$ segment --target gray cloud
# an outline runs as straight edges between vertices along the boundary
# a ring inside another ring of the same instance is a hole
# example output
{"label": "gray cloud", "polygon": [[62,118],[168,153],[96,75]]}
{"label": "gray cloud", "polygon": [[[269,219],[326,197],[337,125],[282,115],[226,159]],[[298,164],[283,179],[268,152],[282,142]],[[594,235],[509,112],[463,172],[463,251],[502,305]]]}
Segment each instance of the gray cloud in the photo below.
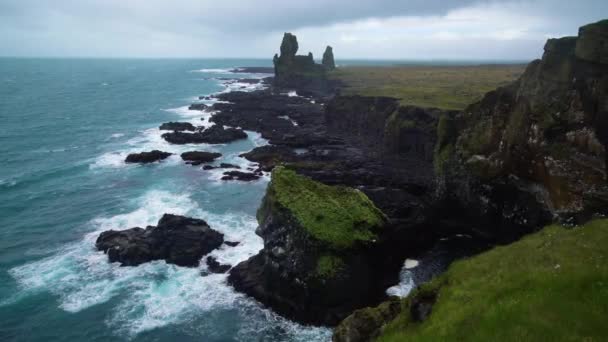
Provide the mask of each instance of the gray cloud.
{"label": "gray cloud", "polygon": [[[468,53],[481,58],[532,58],[539,52],[531,47],[541,44],[547,36],[573,34],[579,25],[599,19],[608,11],[608,0],[567,1],[563,0],[461,0],[457,1],[437,0],[304,0],[300,1],[282,0],[173,0],[82,0],[76,1],[0,0],[0,55],[140,56],[144,57],[213,56],[270,56],[276,49],[283,31],[294,31],[300,34],[301,47],[319,52],[323,43],[339,46],[345,57],[424,58],[450,58]],[[373,52],[361,45],[374,46]],[[490,51],[485,47],[497,47]],[[422,50],[427,54],[420,57]]]}

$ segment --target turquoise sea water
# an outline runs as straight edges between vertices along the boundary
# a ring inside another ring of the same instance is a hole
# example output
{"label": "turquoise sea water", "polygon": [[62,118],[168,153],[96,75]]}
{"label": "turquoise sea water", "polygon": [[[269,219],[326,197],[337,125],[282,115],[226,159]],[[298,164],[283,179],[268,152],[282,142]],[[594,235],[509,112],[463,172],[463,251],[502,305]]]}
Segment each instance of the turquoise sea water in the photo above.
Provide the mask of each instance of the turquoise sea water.
{"label": "turquoise sea water", "polygon": [[102,230],[152,225],[166,212],[204,218],[215,229],[224,233],[227,239],[242,242],[238,247],[218,250],[211,253],[222,262],[234,265],[254,254],[262,247],[262,240],[253,233],[257,224],[254,216],[264,192],[268,178],[252,183],[220,182],[221,174],[186,165],[175,155],[161,163],[150,165],[127,165],[122,162],[127,153],[155,149],[176,153],[197,149],[221,152],[223,161],[247,166],[248,162],[237,155],[267,142],[251,131],[248,140],[225,145],[171,146],[160,138],[159,124],[171,120],[201,122],[202,114],[186,109],[198,96],[226,90],[226,86],[211,78],[233,76],[225,70],[238,66],[267,66],[270,62],[259,60],[105,60],[81,59],[0,59],[0,341],[323,341],[329,339],[330,331],[324,328],[304,327],[280,318],[227,286],[226,275],[207,275],[204,264],[198,268],[182,268],[159,261],[135,267],[120,267],[108,263],[106,256],[94,249],[94,241]]}

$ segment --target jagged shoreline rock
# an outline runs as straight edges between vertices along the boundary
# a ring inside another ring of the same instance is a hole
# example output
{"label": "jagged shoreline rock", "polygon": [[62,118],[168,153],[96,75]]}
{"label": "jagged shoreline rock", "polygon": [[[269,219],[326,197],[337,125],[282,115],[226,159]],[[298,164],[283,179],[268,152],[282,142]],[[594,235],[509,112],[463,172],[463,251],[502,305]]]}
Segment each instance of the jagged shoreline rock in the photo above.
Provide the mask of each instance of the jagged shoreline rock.
{"label": "jagged shoreline rock", "polygon": [[129,154],[124,161],[127,163],[151,163],[163,160],[167,158],[173,154],[157,150],[152,150],[154,151]]}
{"label": "jagged shoreline rock", "polygon": [[223,125],[214,125],[202,131],[194,133],[187,133],[176,131],[177,132],[166,133],[162,134],[162,138],[168,142],[174,144],[199,144],[203,143],[214,144],[220,144],[227,143],[247,138],[247,134],[242,129],[232,128],[224,128]]}
{"label": "jagged shoreline rock", "polygon": [[199,165],[205,163],[213,162],[216,159],[222,156],[220,153],[200,151],[191,151],[189,152],[185,152],[181,154],[181,158],[189,164],[194,165]]}
{"label": "jagged shoreline rock", "polygon": [[188,122],[166,122],[168,123],[163,123],[159,128],[160,130],[181,131],[194,131],[198,129],[199,129],[203,128],[199,126],[198,128]]}
{"label": "jagged shoreline rock", "polygon": [[198,265],[201,258],[213,250],[221,246],[224,241],[222,234],[210,228],[208,224],[203,220],[168,214],[164,214],[156,226],[149,226],[145,229],[137,227],[121,231],[110,230],[101,233],[96,242],[96,248],[107,254],[110,262],[120,262],[122,266],[136,266],[154,260],[164,260],[168,263],[184,266],[193,267]]}

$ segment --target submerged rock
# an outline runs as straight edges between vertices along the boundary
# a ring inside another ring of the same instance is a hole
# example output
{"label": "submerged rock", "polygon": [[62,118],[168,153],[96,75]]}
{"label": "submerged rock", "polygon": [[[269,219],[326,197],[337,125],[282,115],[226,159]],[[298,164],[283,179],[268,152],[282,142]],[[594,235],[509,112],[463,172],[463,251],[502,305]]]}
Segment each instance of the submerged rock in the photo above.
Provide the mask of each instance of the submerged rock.
{"label": "submerged rock", "polygon": [[160,130],[181,131],[194,131],[197,129],[195,126],[188,122],[166,122],[168,123],[163,123],[159,128]]}
{"label": "submerged rock", "polygon": [[166,159],[173,154],[157,150],[152,150],[154,151],[130,154],[126,157],[125,162],[128,163],[150,163]]}
{"label": "submerged rock", "polygon": [[376,268],[371,251],[377,243],[378,236],[386,222],[386,218],[361,191],[344,187],[331,187],[315,182],[282,167],[278,167],[273,171],[272,180],[257,215],[260,226],[255,232],[264,239],[264,249],[257,255],[233,268],[230,273],[229,281],[237,290],[252,296],[281,314],[304,323],[334,325],[356,308],[364,306],[383,295],[384,288],[374,283]]}
{"label": "submerged rock", "polygon": [[192,151],[188,152],[181,153],[181,158],[189,164],[194,165],[198,165],[211,162],[218,158],[222,156],[220,153],[200,151]]}
{"label": "submerged rock", "polygon": [[155,260],[162,260],[176,265],[193,267],[198,265],[201,258],[213,250],[221,246],[223,242],[223,235],[213,229],[203,220],[168,214],[164,214],[156,226],[150,226],[144,229],[138,227],[120,231],[109,230],[101,233],[96,242],[96,248],[107,254],[110,262],[120,262],[122,266],[136,266],[143,263]]}

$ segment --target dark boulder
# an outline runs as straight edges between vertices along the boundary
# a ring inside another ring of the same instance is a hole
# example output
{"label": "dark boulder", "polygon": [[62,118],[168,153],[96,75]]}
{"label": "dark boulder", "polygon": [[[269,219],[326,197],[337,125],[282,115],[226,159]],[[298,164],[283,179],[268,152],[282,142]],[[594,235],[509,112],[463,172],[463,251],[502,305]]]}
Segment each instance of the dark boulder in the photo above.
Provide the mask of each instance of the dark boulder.
{"label": "dark boulder", "polygon": [[218,158],[222,156],[220,153],[209,152],[199,151],[191,151],[189,152],[185,152],[181,154],[181,158],[189,164],[194,165],[198,165],[211,162]]}
{"label": "dark boulder", "polygon": [[168,263],[184,266],[193,267],[198,265],[201,258],[205,255],[221,246],[223,242],[223,234],[211,229],[204,220],[196,219],[169,214],[165,214],[159,221],[157,226],[150,226],[144,229],[138,227],[120,231],[109,230],[101,233],[96,242],[96,248],[108,255],[110,262],[120,262],[122,266],[134,266],[154,260],[164,260]]}
{"label": "dark boulder", "polygon": [[217,259],[211,256],[210,256],[206,258],[206,263],[210,272],[215,273],[226,273],[232,267],[231,265],[223,264],[217,261]]}
{"label": "dark boulder", "polygon": [[150,163],[166,159],[173,154],[157,150],[152,150],[154,151],[130,154],[126,157],[125,162],[128,163]]}
{"label": "dark boulder", "polygon": [[160,130],[181,131],[195,131],[197,128],[193,125],[191,123],[185,122],[166,122],[168,123],[163,123],[159,128]]}
{"label": "dark boulder", "polygon": [[241,243],[237,241],[224,241],[224,244],[228,245],[226,246],[235,247],[237,246]]}

